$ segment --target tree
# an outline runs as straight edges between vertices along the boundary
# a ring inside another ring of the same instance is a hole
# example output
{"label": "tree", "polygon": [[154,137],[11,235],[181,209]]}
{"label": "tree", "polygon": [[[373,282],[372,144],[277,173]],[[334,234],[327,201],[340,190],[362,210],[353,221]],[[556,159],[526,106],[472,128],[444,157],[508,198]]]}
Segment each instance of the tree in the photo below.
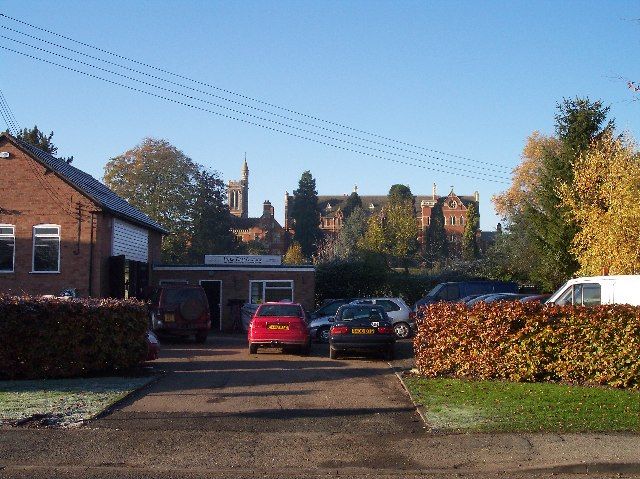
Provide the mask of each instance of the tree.
{"label": "tree", "polygon": [[357,192],[353,191],[349,196],[346,201],[343,209],[344,219],[346,220],[356,208],[362,208],[362,202],[360,197]]}
{"label": "tree", "polygon": [[366,254],[372,254],[384,257],[385,258],[388,253],[386,240],[383,225],[383,218],[379,215],[372,215],[368,220],[367,228],[364,235],[358,243],[359,248]]}
{"label": "tree", "polygon": [[418,228],[412,204],[405,200],[400,203],[389,203],[385,210],[384,234],[388,252],[398,265],[403,266],[407,272],[411,260],[417,251],[417,242]]}
{"label": "tree", "polygon": [[[579,266],[570,246],[577,231],[576,221],[571,218],[559,195],[560,184],[572,184],[574,175],[574,164],[581,154],[588,149],[591,142],[613,128],[613,121],[606,122],[609,109],[604,107],[601,102],[577,98],[572,100],[565,100],[557,105],[556,124],[556,136],[552,138],[542,137],[534,133],[528,142],[523,156],[524,162],[516,169],[512,188],[494,198],[494,203],[507,222],[508,232],[501,241],[506,244],[511,240],[515,246],[506,248],[516,256],[520,252],[528,256],[514,260],[519,265],[529,265],[529,280],[546,290],[552,290],[576,272]],[[524,244],[528,248],[517,248]]]}
{"label": "tree", "polygon": [[320,215],[316,187],[316,183],[309,170],[306,170],[301,176],[298,187],[293,193],[291,216],[293,220],[294,230],[294,240],[300,244],[303,253],[305,257],[312,257],[317,247],[318,242],[321,237],[319,222]]}
{"label": "tree", "polygon": [[216,174],[207,171],[165,140],[148,138],[134,148],[108,161],[105,167],[104,181],[113,191],[150,217],[170,230],[171,234],[164,239],[162,246],[163,261],[174,262],[201,261],[202,255],[211,252],[222,252],[230,248],[233,252],[235,241],[229,229],[230,222],[223,183]]}
{"label": "tree", "polygon": [[402,204],[409,204],[413,207],[414,202],[414,198],[412,193],[409,187],[405,185],[399,184],[395,184],[390,187],[388,195],[389,204],[393,205]]}
{"label": "tree", "polygon": [[464,260],[470,261],[479,258],[479,250],[477,242],[477,235],[479,228],[479,215],[476,206],[476,202],[471,202],[467,209],[465,229],[464,230],[462,240],[462,256]]}
{"label": "tree", "polygon": [[[54,156],[55,156],[58,150],[57,146],[53,143],[52,139],[54,135],[53,130],[46,136],[36,125],[31,129],[24,128],[17,133],[17,138],[30,144]],[[73,160],[73,156],[66,158],[61,158],[70,164]]]}
{"label": "tree", "polygon": [[219,177],[217,173],[202,169],[195,174],[195,198],[191,210],[190,244],[188,252],[190,260],[196,262],[202,261],[205,254],[221,254],[234,252],[237,248],[237,242],[231,231],[231,215],[226,203],[226,192],[224,183]]}
{"label": "tree", "polygon": [[357,257],[359,253],[358,246],[365,234],[367,230],[369,218],[365,210],[361,207],[355,207],[344,222],[335,242],[335,247],[336,255],[342,259],[348,259]]}
{"label": "tree", "polygon": [[283,263],[291,265],[299,265],[307,263],[307,260],[304,255],[300,244],[294,241],[288,249],[286,253],[283,258]]}
{"label": "tree", "polygon": [[560,190],[561,197],[571,216],[580,229],[573,240],[573,250],[580,264],[580,275],[598,275],[605,271],[615,274],[638,274],[640,270],[640,192],[640,154],[631,137],[614,137],[609,131],[574,163],[575,173],[572,184],[564,183]]}
{"label": "tree", "polygon": [[429,226],[427,230],[425,244],[425,257],[428,263],[432,266],[447,259],[448,255],[448,245],[445,228],[445,220],[443,212],[443,200],[441,199],[436,202],[431,211]]}

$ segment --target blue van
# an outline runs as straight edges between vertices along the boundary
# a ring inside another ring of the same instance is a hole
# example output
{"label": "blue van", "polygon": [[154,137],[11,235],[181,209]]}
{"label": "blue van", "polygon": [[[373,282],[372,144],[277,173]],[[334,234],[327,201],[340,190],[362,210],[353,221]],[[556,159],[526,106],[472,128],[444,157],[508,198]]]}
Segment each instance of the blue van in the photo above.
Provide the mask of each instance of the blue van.
{"label": "blue van", "polygon": [[414,310],[421,306],[430,304],[441,301],[450,302],[458,301],[466,296],[495,293],[518,293],[519,288],[517,284],[513,282],[493,281],[484,280],[486,281],[475,281],[449,282],[441,283],[434,287],[426,296],[415,303]]}

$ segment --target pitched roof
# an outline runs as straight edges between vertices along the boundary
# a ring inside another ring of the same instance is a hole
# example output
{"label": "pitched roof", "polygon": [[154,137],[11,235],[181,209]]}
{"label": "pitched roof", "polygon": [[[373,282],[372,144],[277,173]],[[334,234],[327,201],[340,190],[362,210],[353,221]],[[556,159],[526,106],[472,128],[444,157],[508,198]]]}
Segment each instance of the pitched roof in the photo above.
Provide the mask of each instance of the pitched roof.
{"label": "pitched roof", "polygon": [[16,138],[6,133],[1,133],[0,138],[6,138],[33,158],[42,164],[79,191],[91,199],[104,209],[112,214],[142,226],[167,234],[169,231],[116,194],[105,185],[86,173],[70,165],[64,160],[58,158],[26,142]]}
{"label": "pitched roof", "polygon": [[[318,206],[324,217],[333,215],[329,212],[334,212],[339,208],[343,209],[346,202],[349,197],[348,195],[324,195],[318,197]],[[365,210],[371,210],[370,205],[374,206],[373,210],[379,210],[388,203],[388,197],[385,195],[360,195],[362,206]],[[422,201],[432,201],[432,195],[414,195],[416,207],[419,207]],[[466,205],[475,201],[473,196],[455,195]],[[448,197],[450,195],[442,196],[436,195],[436,200]],[[328,210],[328,205],[332,206]]]}

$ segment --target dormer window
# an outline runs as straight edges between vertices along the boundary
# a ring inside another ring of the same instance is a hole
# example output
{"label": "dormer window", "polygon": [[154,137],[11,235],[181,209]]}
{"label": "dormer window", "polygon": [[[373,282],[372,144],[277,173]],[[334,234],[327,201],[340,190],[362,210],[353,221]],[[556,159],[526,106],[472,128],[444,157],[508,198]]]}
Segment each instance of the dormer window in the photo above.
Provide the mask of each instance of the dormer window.
{"label": "dormer window", "polygon": [[332,210],[332,206],[329,202],[326,207],[326,210],[330,211]]}
{"label": "dormer window", "polygon": [[371,210],[374,210],[375,208],[374,204],[372,202],[369,206],[370,211]]}

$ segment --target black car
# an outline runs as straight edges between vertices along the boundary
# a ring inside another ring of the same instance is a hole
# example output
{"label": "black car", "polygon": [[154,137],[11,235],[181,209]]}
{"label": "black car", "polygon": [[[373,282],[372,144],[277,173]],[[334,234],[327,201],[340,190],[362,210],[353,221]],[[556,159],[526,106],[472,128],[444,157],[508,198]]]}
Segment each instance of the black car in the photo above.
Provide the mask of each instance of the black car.
{"label": "black car", "polygon": [[330,359],[336,359],[340,353],[360,351],[383,353],[386,359],[391,360],[394,356],[395,335],[392,323],[382,307],[374,305],[348,304],[339,308],[333,320],[329,338],[330,352]]}

